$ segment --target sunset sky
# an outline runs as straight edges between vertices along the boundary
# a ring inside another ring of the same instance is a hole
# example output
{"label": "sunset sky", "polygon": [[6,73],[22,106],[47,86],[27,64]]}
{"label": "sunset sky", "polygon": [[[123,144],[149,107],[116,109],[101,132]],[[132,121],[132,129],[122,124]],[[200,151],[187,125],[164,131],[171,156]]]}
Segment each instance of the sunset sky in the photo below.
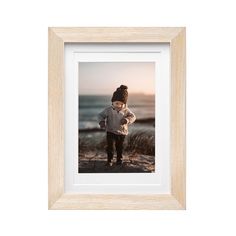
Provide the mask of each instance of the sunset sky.
{"label": "sunset sky", "polygon": [[79,64],[79,94],[100,95],[109,95],[113,93],[121,84],[128,85],[128,93],[134,93],[155,94],[155,62],[81,62]]}

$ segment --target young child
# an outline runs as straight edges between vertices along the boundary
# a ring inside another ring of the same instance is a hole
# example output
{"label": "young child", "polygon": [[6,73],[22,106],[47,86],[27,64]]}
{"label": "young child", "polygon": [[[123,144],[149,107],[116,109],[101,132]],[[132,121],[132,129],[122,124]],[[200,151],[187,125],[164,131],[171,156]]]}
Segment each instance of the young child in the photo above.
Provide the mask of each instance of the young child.
{"label": "young child", "polygon": [[121,166],[122,162],[122,156],[124,139],[128,133],[128,125],[133,123],[137,119],[133,112],[127,107],[128,91],[127,92],[128,87],[122,84],[113,94],[111,101],[112,101],[112,105],[104,109],[98,116],[100,128],[106,128],[107,136],[107,161],[106,166],[112,166],[112,161],[114,152],[113,147],[114,142],[115,144],[117,156],[117,160],[116,164]]}

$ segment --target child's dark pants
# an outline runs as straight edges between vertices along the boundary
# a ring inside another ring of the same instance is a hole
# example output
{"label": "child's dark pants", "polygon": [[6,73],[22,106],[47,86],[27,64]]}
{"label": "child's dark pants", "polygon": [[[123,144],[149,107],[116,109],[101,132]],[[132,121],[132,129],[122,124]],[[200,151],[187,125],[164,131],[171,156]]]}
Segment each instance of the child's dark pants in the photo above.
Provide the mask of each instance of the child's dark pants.
{"label": "child's dark pants", "polygon": [[107,132],[107,151],[108,161],[110,162],[112,160],[114,152],[114,148],[113,147],[115,141],[115,145],[117,154],[117,161],[122,161],[123,143],[124,143],[125,135],[119,135],[109,132]]}

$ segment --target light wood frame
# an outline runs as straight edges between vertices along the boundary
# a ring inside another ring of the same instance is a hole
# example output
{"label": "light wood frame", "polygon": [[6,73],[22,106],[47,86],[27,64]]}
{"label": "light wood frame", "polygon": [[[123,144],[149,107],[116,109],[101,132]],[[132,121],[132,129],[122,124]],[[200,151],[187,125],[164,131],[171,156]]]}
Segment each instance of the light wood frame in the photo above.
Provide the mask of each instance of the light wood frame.
{"label": "light wood frame", "polygon": [[[186,209],[186,164],[185,151],[186,147],[185,142],[185,88],[186,66],[186,32],[185,27],[135,27],[131,28],[123,27],[88,27],[73,28],[61,27],[50,27],[48,30],[48,117],[49,126],[48,141],[48,209],[153,209]],[[170,109],[171,113],[171,148],[171,194],[132,195],[120,194],[68,194],[64,193],[64,43],[84,43],[170,43],[171,77],[171,105]]]}

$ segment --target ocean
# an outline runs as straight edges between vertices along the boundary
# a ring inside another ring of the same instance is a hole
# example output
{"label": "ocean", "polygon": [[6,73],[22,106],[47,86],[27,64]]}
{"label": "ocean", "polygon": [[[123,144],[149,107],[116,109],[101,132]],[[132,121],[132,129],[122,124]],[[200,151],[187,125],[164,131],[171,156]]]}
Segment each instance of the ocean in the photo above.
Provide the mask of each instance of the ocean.
{"label": "ocean", "polygon": [[[111,96],[105,95],[80,95],[78,99],[79,99],[79,130],[85,130],[95,128],[99,128],[97,117],[100,112],[108,106],[111,105]],[[155,118],[155,95],[133,94],[129,94],[128,103],[128,108],[136,115],[137,121],[141,120],[145,121],[146,120]]]}

